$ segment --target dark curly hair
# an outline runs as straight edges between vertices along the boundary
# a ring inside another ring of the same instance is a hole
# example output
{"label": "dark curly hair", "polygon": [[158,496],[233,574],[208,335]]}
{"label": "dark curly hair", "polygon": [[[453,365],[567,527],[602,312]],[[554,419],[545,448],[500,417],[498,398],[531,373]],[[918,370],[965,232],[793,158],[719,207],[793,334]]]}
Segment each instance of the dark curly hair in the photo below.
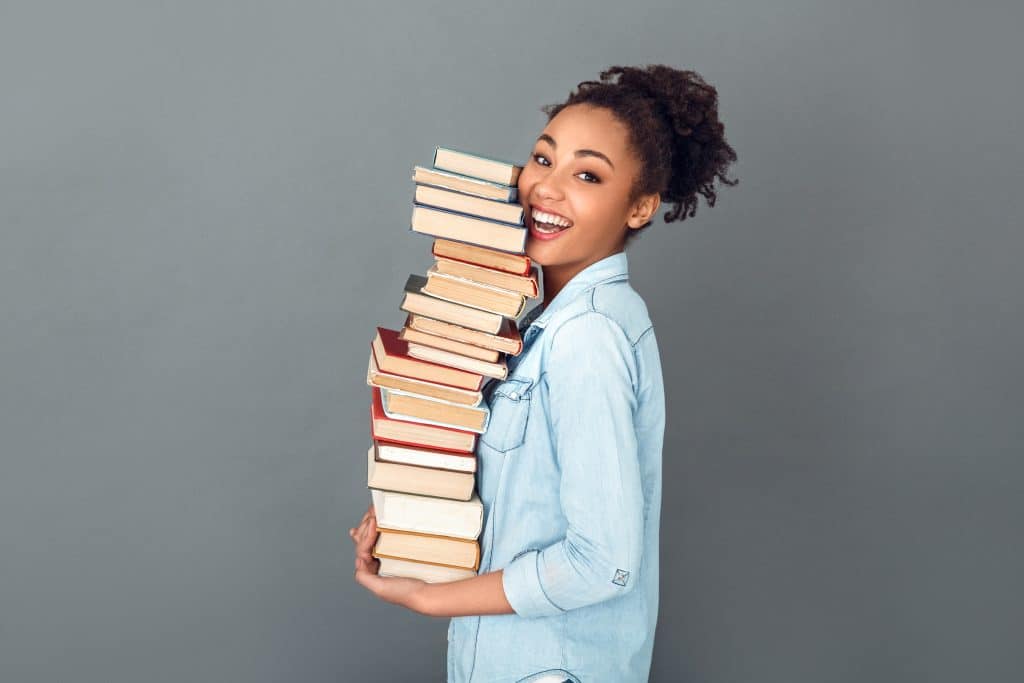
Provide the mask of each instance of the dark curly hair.
{"label": "dark curly hair", "polygon": [[[715,205],[716,193],[713,183],[716,178],[726,185],[734,186],[739,182],[725,177],[728,166],[738,158],[724,136],[724,125],[718,120],[717,91],[694,71],[680,70],[664,65],[648,65],[644,67],[613,66],[600,73],[600,81],[582,81],[564,103],[541,106],[549,121],[568,105],[585,104],[608,109],[628,128],[632,147],[641,163],[641,171],[633,186],[630,201],[634,201],[644,194],[658,193],[663,202],[676,204],[664,216],[666,223],[695,216],[699,194],[704,196],[709,207]],[[639,229],[627,230],[627,240],[651,224],[649,220]]]}

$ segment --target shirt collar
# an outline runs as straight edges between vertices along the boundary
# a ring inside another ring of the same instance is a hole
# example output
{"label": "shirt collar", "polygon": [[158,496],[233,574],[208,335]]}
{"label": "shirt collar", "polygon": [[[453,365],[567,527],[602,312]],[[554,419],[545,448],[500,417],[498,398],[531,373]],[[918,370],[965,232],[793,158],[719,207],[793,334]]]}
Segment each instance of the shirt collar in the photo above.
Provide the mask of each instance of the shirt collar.
{"label": "shirt collar", "polygon": [[570,279],[545,309],[542,303],[531,309],[518,325],[522,332],[532,326],[543,328],[554,313],[566,306],[577,297],[600,283],[628,278],[628,263],[626,253],[622,251],[604,258],[586,267]]}

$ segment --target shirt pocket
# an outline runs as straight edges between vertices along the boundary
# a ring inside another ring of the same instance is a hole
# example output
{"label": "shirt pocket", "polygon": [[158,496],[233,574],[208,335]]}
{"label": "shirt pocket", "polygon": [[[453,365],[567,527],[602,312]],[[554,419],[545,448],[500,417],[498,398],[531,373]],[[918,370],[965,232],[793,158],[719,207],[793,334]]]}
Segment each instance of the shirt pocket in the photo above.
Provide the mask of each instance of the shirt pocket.
{"label": "shirt pocket", "polygon": [[520,447],[524,443],[531,403],[531,392],[535,380],[522,376],[516,376],[507,379],[494,387],[489,400],[490,416],[487,430],[478,438],[491,449],[503,453]]}

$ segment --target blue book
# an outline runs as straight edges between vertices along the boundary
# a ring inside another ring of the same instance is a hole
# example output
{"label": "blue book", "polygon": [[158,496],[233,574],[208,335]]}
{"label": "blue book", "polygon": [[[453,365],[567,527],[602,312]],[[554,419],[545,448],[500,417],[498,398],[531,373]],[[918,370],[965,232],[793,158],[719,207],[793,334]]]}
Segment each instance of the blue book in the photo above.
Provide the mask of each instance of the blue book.
{"label": "blue book", "polygon": [[414,194],[414,203],[452,211],[481,218],[518,225],[524,225],[524,208],[517,203],[502,202],[469,195],[432,186],[416,184]]}
{"label": "blue book", "polygon": [[522,167],[511,162],[453,149],[439,146],[435,150],[433,164],[434,168],[461,174],[504,185],[516,185]]}
{"label": "blue book", "polygon": [[438,169],[419,166],[414,166],[412,180],[417,184],[434,186],[466,194],[493,200],[510,203],[518,201],[518,192],[517,187],[491,182],[468,176]]}
{"label": "blue book", "polygon": [[411,221],[411,231],[419,233],[511,253],[524,254],[528,229],[520,224],[508,223],[486,219],[445,209],[414,203]]}

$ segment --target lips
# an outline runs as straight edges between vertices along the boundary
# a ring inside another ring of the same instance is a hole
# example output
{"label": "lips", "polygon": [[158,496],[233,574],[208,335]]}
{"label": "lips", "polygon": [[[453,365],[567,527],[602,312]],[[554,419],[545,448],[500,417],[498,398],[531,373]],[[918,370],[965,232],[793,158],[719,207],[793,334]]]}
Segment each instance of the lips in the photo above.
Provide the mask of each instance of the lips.
{"label": "lips", "polygon": [[[527,214],[527,224],[529,229],[529,233],[532,239],[540,241],[549,241],[555,239],[573,227],[573,222],[565,216],[544,207],[530,204]],[[569,223],[569,225],[564,227],[553,223],[546,223],[542,220],[538,220],[534,218],[534,212],[542,214],[547,214],[551,217],[560,219]]]}

